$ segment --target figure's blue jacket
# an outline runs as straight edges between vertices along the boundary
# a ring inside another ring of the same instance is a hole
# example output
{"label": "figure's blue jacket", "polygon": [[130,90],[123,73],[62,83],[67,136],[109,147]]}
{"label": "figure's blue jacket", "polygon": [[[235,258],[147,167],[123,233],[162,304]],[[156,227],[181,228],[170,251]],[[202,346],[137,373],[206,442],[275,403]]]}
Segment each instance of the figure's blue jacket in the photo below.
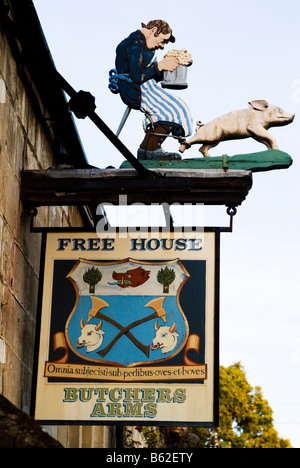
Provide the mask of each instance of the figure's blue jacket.
{"label": "figure's blue jacket", "polygon": [[141,104],[141,92],[140,85],[153,78],[158,82],[163,80],[163,73],[158,70],[157,62],[155,61],[151,62],[155,54],[155,52],[149,49],[146,44],[146,39],[142,32],[137,30],[119,44],[116,51],[116,67],[118,74],[127,74],[132,81],[119,80],[119,86],[121,98],[125,104],[134,109],[140,110]]}

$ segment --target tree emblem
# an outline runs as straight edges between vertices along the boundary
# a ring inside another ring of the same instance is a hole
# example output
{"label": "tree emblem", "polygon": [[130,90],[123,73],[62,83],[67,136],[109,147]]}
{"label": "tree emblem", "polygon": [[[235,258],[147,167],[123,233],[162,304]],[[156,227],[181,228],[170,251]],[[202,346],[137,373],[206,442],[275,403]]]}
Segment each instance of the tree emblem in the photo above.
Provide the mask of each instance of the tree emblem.
{"label": "tree emblem", "polygon": [[100,270],[98,268],[92,267],[92,268],[87,270],[84,274],[83,277],[83,281],[86,283],[90,285],[89,292],[90,294],[94,294],[95,292],[95,286],[100,282],[102,278],[102,274]]}
{"label": "tree emblem", "polygon": [[157,281],[163,285],[163,293],[165,294],[169,294],[169,288],[171,284],[175,281],[176,275],[174,270],[167,267],[165,269],[161,269],[158,273],[157,277]]}

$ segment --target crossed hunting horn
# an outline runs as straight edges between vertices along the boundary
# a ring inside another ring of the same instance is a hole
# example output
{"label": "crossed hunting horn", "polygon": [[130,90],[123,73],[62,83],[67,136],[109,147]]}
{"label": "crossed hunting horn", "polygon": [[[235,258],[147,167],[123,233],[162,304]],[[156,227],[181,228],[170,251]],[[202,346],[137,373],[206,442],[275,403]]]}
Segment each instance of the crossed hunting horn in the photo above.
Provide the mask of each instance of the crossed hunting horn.
{"label": "crossed hunting horn", "polygon": [[110,306],[103,299],[96,297],[91,297],[92,302],[93,306],[89,313],[88,323],[94,318],[98,318],[111,324],[121,331],[118,334],[104,349],[98,352],[98,353],[102,358],[105,357],[112,348],[121,337],[125,335],[149,358],[150,346],[145,345],[135,338],[133,334],[129,331],[140,325],[157,318],[161,318],[166,324],[166,313],[163,307],[163,303],[165,299],[165,297],[155,299],[149,302],[145,307],[146,308],[150,307],[154,309],[155,313],[134,322],[124,327],[114,320],[99,311]]}

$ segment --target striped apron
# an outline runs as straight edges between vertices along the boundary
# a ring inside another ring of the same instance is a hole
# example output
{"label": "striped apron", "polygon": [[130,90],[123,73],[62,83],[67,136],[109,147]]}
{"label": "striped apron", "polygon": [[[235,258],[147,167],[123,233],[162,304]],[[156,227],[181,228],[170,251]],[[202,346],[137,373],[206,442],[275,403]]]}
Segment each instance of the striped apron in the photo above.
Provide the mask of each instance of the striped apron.
{"label": "striped apron", "polygon": [[192,134],[193,128],[193,121],[188,106],[178,97],[160,87],[154,79],[152,79],[141,85],[141,111],[147,114],[143,123],[145,132],[148,124],[159,122],[170,122],[178,124],[183,127],[186,137]]}

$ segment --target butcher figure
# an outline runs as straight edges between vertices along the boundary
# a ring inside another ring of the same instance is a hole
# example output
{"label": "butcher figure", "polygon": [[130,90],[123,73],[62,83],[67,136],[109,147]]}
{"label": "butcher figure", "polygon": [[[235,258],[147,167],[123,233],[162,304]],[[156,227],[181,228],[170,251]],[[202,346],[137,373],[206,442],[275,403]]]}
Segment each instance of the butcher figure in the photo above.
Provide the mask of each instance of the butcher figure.
{"label": "butcher figure", "polygon": [[159,82],[163,80],[164,71],[175,71],[179,65],[178,57],[166,57],[158,62],[155,51],[159,49],[164,49],[165,44],[176,42],[169,24],[161,20],[154,20],[146,24],[142,23],[142,29],[134,32],[119,44],[116,51],[116,73],[113,78],[118,80],[117,88],[114,92],[119,92],[124,103],[132,109],[140,110],[145,114],[144,127],[146,135],[138,150],[138,159],[142,160],[149,159],[163,160],[168,159],[181,159],[181,156],[175,153],[167,153],[160,147],[169,134],[179,137],[186,137],[192,134],[193,123],[189,109],[185,102],[173,94],[161,88]]}

